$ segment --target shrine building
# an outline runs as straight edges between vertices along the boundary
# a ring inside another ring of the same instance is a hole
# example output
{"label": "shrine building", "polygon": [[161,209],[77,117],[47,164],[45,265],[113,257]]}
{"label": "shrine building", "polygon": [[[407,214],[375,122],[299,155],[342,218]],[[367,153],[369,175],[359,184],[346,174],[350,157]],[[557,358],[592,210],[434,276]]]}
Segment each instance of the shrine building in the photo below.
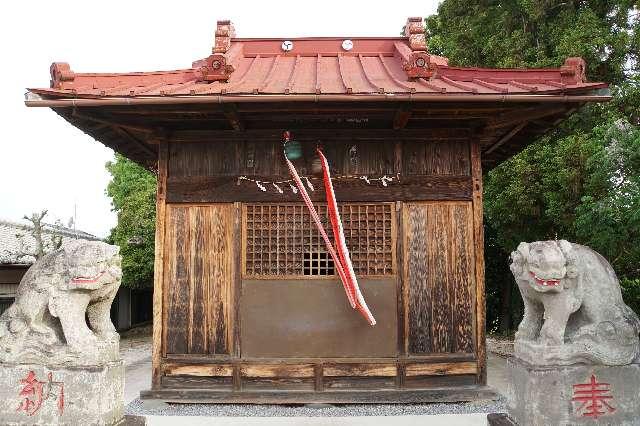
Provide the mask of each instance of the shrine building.
{"label": "shrine building", "polygon": [[[585,103],[610,100],[606,83],[586,82],[584,60],[570,57],[556,69],[490,69],[449,66],[447,58],[430,54],[421,18],[409,18],[402,37],[239,38],[230,21],[218,21],[212,53],[183,70],[115,73],[76,72],[67,63],[52,63],[50,87],[28,89],[26,106],[49,108],[94,139],[158,174],[155,262],[152,387],[141,396],[166,401],[257,403],[462,401],[493,396],[486,382],[482,175],[554,127]],[[332,242],[336,245],[316,149],[320,148],[328,160],[346,243],[362,295],[377,323],[373,327],[349,304],[335,263],[289,171],[283,151],[283,131],[291,132],[285,148]]]}

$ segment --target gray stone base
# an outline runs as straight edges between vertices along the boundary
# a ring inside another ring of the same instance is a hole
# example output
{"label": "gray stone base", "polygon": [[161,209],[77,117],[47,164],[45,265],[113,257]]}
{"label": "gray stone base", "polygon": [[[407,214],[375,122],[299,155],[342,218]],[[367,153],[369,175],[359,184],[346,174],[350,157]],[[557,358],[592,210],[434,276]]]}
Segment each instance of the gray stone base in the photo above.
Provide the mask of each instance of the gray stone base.
{"label": "gray stone base", "polygon": [[[577,425],[640,425],[640,363],[620,366],[586,365],[558,366],[534,366],[512,356],[507,363],[508,386],[507,391],[507,407],[509,415],[519,426]],[[577,397],[584,397],[590,395],[592,376],[597,383],[609,385],[598,385],[594,387],[602,390],[599,394],[607,398],[596,402],[572,400]],[[585,385],[576,388],[579,383]]]}
{"label": "gray stone base", "polygon": [[124,380],[124,365],[121,361],[98,366],[74,367],[47,365],[1,363],[0,368],[0,417],[2,425],[113,425],[121,422],[124,414],[123,400]]}

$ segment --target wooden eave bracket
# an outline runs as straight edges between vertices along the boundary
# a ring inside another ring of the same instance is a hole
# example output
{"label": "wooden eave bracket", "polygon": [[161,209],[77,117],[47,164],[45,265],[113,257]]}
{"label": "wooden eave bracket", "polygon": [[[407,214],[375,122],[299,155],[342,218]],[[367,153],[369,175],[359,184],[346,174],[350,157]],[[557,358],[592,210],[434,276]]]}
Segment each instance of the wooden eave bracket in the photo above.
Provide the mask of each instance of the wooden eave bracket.
{"label": "wooden eave bracket", "polygon": [[217,22],[217,28],[215,34],[214,46],[210,56],[202,60],[194,62],[192,66],[197,80],[201,82],[223,81],[227,81],[238,65],[238,61],[242,56],[243,51],[241,43],[231,44],[231,38],[235,37],[235,30],[231,21],[226,20]]}
{"label": "wooden eave bracket", "polygon": [[400,106],[396,111],[394,115],[393,122],[393,130],[399,130],[404,129],[408,123],[411,117],[412,113],[411,106],[407,103]]}
{"label": "wooden eave bracket", "polygon": [[222,107],[223,114],[228,120],[232,128],[236,131],[240,131],[245,130],[245,126],[242,120],[239,115],[235,104],[223,104]]}

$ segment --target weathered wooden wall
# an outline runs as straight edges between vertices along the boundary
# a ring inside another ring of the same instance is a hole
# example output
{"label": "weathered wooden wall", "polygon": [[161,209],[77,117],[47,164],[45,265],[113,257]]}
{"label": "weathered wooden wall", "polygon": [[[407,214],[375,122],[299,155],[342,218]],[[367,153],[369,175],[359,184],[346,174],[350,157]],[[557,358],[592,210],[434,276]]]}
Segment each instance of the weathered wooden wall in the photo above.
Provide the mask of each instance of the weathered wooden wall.
{"label": "weathered wooden wall", "polygon": [[[465,141],[444,142],[440,141],[431,143],[427,140],[389,141],[371,141],[353,140],[327,143],[321,146],[334,171],[340,174],[393,175],[402,171],[408,175],[470,175],[469,144]],[[282,155],[282,144],[277,141],[220,140],[211,142],[200,142],[173,144],[170,151],[169,176],[173,178],[250,175],[257,176],[288,176],[288,170]],[[300,165],[300,171],[308,172],[311,160],[315,158],[316,143],[302,143],[303,159],[296,162]],[[401,152],[396,152],[396,142],[401,145]],[[396,156],[402,161],[401,165],[397,163]]]}
{"label": "weathered wooden wall", "polygon": [[[374,311],[382,314],[385,328],[371,337],[385,339],[371,355],[352,345],[343,347],[326,333],[320,337],[332,347],[324,351],[309,350],[304,341],[315,342],[314,329],[338,327],[341,339],[352,339],[357,329],[344,318],[362,319],[350,310],[325,318],[319,310],[343,293],[335,277],[302,277],[298,256],[282,256],[283,250],[324,251],[316,230],[307,221],[298,194],[261,191],[252,183],[237,181],[240,175],[267,180],[288,179],[279,142],[238,140],[163,144],[167,156],[159,164],[159,174],[166,186],[160,185],[156,270],[162,273],[155,286],[163,296],[155,301],[154,316],[163,320],[154,330],[154,390],[188,389],[193,399],[245,402],[287,402],[288,396],[267,397],[264,390],[296,391],[295,401],[319,401],[324,394],[327,401],[373,401],[370,390],[395,392],[378,394],[380,401],[411,401],[413,397],[434,400],[442,394],[420,393],[430,389],[484,384],[484,308],[482,268],[481,199],[481,174],[476,144],[467,140],[340,141],[323,147],[335,175],[401,176],[386,188],[355,179],[334,183],[352,246],[365,293],[381,292],[369,295]],[[305,143],[305,156],[295,164],[301,173],[308,174],[315,144]],[[315,285],[318,295],[329,298],[316,307],[304,284]],[[264,345],[260,343],[273,327],[282,344]],[[269,303],[280,304],[275,318],[269,317]],[[296,318],[288,318],[286,306],[293,306]],[[314,191],[313,199],[322,201],[324,191]],[[157,330],[161,330],[162,343],[156,343]],[[319,178],[312,178],[317,189],[321,187]],[[316,311],[307,315],[306,303]],[[460,390],[455,398],[468,399]],[[293,235],[303,229],[301,239]],[[314,318],[316,328],[307,323]]]}
{"label": "weathered wooden wall", "polygon": [[473,219],[471,202],[424,202],[404,204],[404,290],[407,332],[406,339],[406,349],[409,354],[449,353],[474,353],[473,317],[475,280],[474,275]]}
{"label": "weathered wooden wall", "polygon": [[[369,141],[353,140],[327,143],[323,148],[335,176],[356,175],[400,177],[400,181],[383,188],[380,184],[369,185],[357,179],[335,181],[334,186],[338,199],[345,201],[437,200],[442,199],[467,200],[471,198],[469,143],[465,141],[431,142],[427,140],[387,141]],[[224,202],[299,201],[299,197],[290,191],[280,194],[273,191],[258,191],[247,182],[237,183],[240,175],[271,181],[289,179],[288,171],[283,159],[281,143],[273,141],[257,141],[234,140],[224,141],[172,144],[169,162],[167,202]],[[303,158],[294,162],[300,173],[311,177],[316,187],[321,185],[321,177],[312,177],[311,162],[315,157],[315,143],[303,143]],[[313,199],[321,201],[325,197],[320,190],[310,194]]]}
{"label": "weathered wooden wall", "polygon": [[217,204],[204,206],[194,205],[176,205],[168,204],[167,209],[167,233],[165,243],[166,262],[164,279],[166,286],[166,354],[231,354],[233,331],[233,309],[232,305],[234,288],[233,241],[233,223],[232,219],[233,205],[227,204]]}

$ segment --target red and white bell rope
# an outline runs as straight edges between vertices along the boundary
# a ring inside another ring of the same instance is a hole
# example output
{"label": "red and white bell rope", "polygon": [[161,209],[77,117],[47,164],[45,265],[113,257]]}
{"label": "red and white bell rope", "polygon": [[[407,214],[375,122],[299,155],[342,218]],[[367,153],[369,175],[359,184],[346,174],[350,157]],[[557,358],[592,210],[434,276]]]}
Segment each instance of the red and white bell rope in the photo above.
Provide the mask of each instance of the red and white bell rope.
{"label": "red and white bell rope", "polygon": [[326,158],[318,147],[317,152],[321,160],[326,195],[329,215],[331,222],[335,241],[338,248],[338,254],[345,273],[349,288],[354,293],[356,308],[367,320],[370,325],[376,325],[375,319],[371,313],[360,291],[356,276],[354,271],[349,252],[344,235],[342,223],[338,209],[328,163]]}
{"label": "red and white bell rope", "polygon": [[349,252],[346,245],[341,220],[338,212],[327,160],[318,148],[318,154],[321,159],[328,204],[328,210],[334,233],[334,237],[338,246],[338,254],[333,246],[321,222],[317,212],[294,166],[284,152],[284,157],[292,177],[306,206],[324,241],[328,251],[331,256],[346,293],[349,302],[352,308],[356,309],[363,315],[370,325],[376,325],[375,319],[371,313],[360,291],[350,258]]}

